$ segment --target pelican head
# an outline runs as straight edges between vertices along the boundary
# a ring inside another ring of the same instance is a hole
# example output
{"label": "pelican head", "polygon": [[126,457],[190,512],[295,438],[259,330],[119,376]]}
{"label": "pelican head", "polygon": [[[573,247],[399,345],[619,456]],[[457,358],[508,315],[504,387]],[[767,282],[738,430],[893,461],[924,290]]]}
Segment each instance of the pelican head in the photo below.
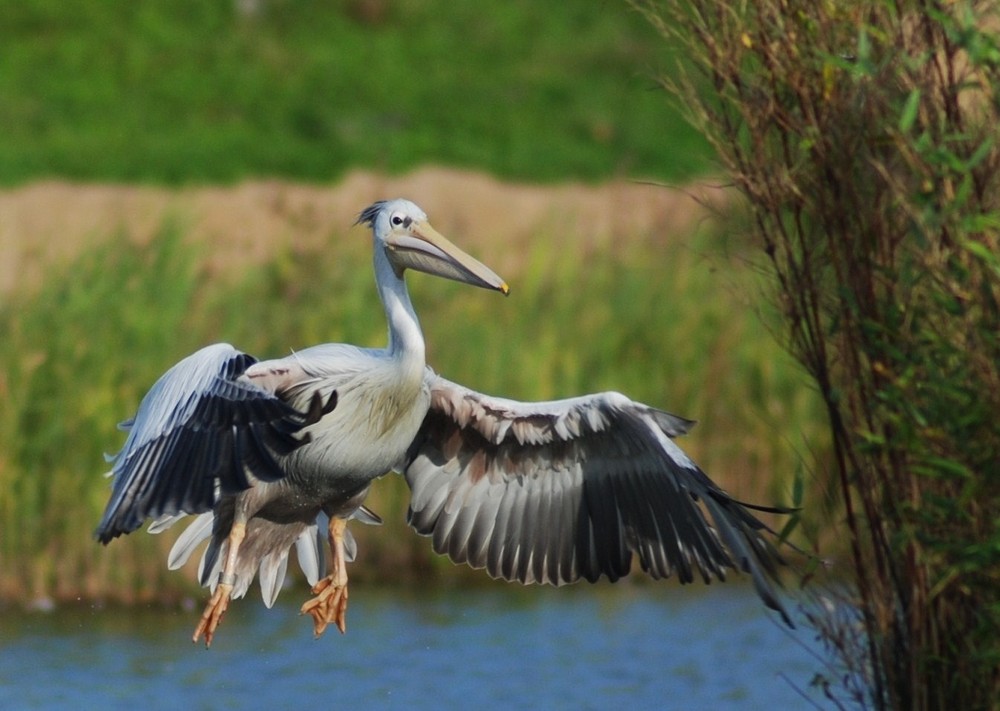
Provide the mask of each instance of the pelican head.
{"label": "pelican head", "polygon": [[401,276],[405,269],[409,268],[484,288],[497,290],[507,295],[509,287],[499,276],[483,264],[460,249],[433,228],[422,209],[412,202],[404,199],[378,201],[364,210],[359,216],[356,224],[368,224],[372,229],[376,247],[384,250],[397,275]]}

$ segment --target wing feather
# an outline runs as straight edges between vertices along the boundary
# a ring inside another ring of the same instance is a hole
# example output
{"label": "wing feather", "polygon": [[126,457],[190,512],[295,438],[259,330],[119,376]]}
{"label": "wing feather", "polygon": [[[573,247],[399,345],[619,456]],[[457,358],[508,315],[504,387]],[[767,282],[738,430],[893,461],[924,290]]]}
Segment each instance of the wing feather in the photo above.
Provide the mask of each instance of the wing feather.
{"label": "wing feather", "polygon": [[550,547],[549,536],[551,525],[551,505],[552,501],[551,480],[545,476],[543,484],[536,495],[531,497],[534,505],[527,515],[531,525],[525,531],[523,535],[528,542],[531,552],[531,579],[535,582],[544,582],[547,578],[547,561]]}
{"label": "wing feather", "polygon": [[751,574],[760,598],[791,624],[774,586],[783,560],[765,536],[774,534],[743,505],[718,488],[672,440],[692,427],[692,421],[635,402],[616,392],[542,403],[525,403],[482,395],[430,374],[431,407],[401,469],[412,491],[408,522],[421,534],[431,536],[434,550],[503,579],[561,585],[583,578],[594,582],[603,575],[613,581],[629,573],[633,555],[654,579],[676,575],[682,583],[692,582],[696,572],[706,581],[724,580],[728,568]]}
{"label": "wing feather", "polygon": [[278,550],[273,550],[261,558],[259,568],[259,581],[262,596],[265,606],[270,609],[273,605],[283,585],[287,570],[289,548]]}
{"label": "wing feather", "polygon": [[525,565],[527,556],[522,538],[524,530],[523,524],[525,512],[529,499],[522,481],[518,481],[509,489],[510,509],[507,525],[505,548],[508,552],[506,556],[501,556],[499,561],[500,565],[499,574],[503,579],[527,582],[525,572]]}
{"label": "wing feather", "polygon": [[486,568],[489,548],[503,498],[501,494],[487,487],[487,491],[483,495],[479,501],[480,505],[475,517],[470,517],[469,526],[469,538],[467,546],[467,559],[459,562],[466,562],[474,568]]}
{"label": "wing feather", "polygon": [[631,554],[626,548],[624,538],[622,534],[621,505],[617,498],[613,479],[605,471],[599,471],[596,476],[589,478],[584,477],[581,481],[585,494],[585,506],[593,522],[595,536],[597,567],[582,572],[590,582],[595,582],[603,572],[613,583],[628,572],[631,566]]}
{"label": "wing feather", "polygon": [[453,560],[469,561],[470,552],[469,548],[472,535],[481,508],[488,499],[480,496],[475,490],[482,483],[470,484],[464,492],[462,506],[457,498],[451,502],[450,506],[454,507],[455,521],[449,546],[449,557]]}
{"label": "wing feather", "polygon": [[168,558],[168,569],[177,570],[186,563],[195,549],[204,541],[211,537],[214,518],[212,512],[205,512],[196,517],[194,521],[179,536],[170,550]]}
{"label": "wing feather", "polygon": [[567,469],[560,469],[553,478],[554,502],[555,511],[550,540],[551,551],[548,581],[573,580],[577,578],[576,547],[573,540],[579,527],[576,512],[578,508],[572,495],[572,481]]}
{"label": "wing feather", "polygon": [[219,492],[233,493],[249,487],[252,476],[269,482],[284,476],[275,457],[291,452],[305,440],[294,435],[334,407],[334,397],[324,404],[315,397],[304,413],[283,400],[281,390],[267,390],[242,375],[257,360],[227,344],[216,344],[197,351],[168,370],[150,389],[127,427],[129,433],[123,448],[112,460],[112,494],[95,535],[104,543],[138,528],[147,518],[182,513],[200,513],[211,509]]}
{"label": "wing feather", "polygon": [[322,547],[323,543],[317,525],[310,525],[296,540],[295,546],[298,561],[301,569],[310,587],[314,586],[325,573],[325,555]]}

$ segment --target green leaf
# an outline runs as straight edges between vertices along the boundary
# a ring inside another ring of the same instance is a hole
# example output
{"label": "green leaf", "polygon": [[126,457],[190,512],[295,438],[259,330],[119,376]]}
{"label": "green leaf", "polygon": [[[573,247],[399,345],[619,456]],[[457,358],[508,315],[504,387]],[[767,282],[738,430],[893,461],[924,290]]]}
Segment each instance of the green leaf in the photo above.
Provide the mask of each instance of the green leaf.
{"label": "green leaf", "polygon": [[915,123],[920,105],[921,93],[920,89],[914,89],[908,96],[903,108],[899,121],[899,130],[903,133],[909,133]]}
{"label": "green leaf", "polygon": [[962,478],[971,478],[973,475],[969,468],[960,462],[943,457],[932,456],[927,458],[926,463],[929,467],[933,467],[942,475],[956,476]]}
{"label": "green leaf", "polygon": [[801,464],[796,470],[793,483],[792,502],[793,507],[797,508],[801,508],[804,494],[804,478],[801,466]]}
{"label": "green leaf", "polygon": [[798,512],[794,512],[790,517],[781,530],[778,535],[778,539],[781,543],[787,541],[792,532],[796,529],[801,522],[801,516]]}
{"label": "green leaf", "polygon": [[[968,240],[963,243],[964,248],[992,268],[1000,270],[1000,255],[995,253],[982,243],[972,240]],[[979,217],[983,222],[974,222],[973,225],[981,230],[988,229],[995,229],[1000,227],[1000,216],[992,215],[983,215]]]}

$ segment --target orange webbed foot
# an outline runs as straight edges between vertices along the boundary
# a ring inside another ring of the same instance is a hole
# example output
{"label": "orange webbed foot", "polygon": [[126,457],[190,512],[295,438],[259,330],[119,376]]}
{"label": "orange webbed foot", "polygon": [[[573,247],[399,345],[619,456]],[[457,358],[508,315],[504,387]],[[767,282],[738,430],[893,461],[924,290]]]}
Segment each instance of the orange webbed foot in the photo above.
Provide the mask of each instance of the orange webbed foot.
{"label": "orange webbed foot", "polygon": [[302,605],[300,614],[308,614],[313,617],[314,625],[314,633],[317,638],[321,636],[330,623],[335,624],[342,634],[346,632],[346,613],[348,601],[348,589],[346,583],[340,585],[334,583],[334,576],[329,576],[316,583],[312,590],[315,596]]}
{"label": "orange webbed foot", "polygon": [[214,634],[222,619],[228,607],[233,586],[229,585],[219,584],[204,610],[192,638],[192,642],[197,643],[200,637],[204,634],[206,647],[210,647]]}

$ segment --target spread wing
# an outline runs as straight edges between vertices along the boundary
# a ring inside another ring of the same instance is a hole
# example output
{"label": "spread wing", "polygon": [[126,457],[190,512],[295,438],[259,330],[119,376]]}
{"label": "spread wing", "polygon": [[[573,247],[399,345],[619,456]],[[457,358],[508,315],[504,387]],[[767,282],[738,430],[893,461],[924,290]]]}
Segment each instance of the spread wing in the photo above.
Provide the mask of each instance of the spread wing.
{"label": "spread wing", "polygon": [[294,434],[315,421],[335,405],[334,398],[324,404],[316,395],[305,412],[300,412],[282,399],[282,381],[276,377],[251,379],[243,375],[257,360],[227,344],[214,344],[195,353],[176,364],[157,381],[143,399],[134,418],[121,426],[130,432],[122,450],[112,458],[112,494],[95,535],[104,544],[119,535],[136,530],[146,518],[185,513],[200,513],[211,509],[219,493],[233,493],[249,487],[248,474],[270,482],[285,475],[274,457],[289,453],[305,441]]}
{"label": "spread wing", "polygon": [[688,431],[693,422],[633,401],[615,392],[544,403],[523,403],[484,395],[434,376],[430,411],[409,451],[403,471],[412,492],[408,521],[420,533],[431,537],[436,551],[506,580],[560,585],[584,578],[593,582],[603,574],[613,581],[629,572],[634,552],[643,567],[654,579],[676,574],[683,583],[692,581],[696,572],[707,582],[724,578],[727,567],[750,573],[764,602],[791,623],[771,585],[783,560],[764,535],[773,533],[741,503],[719,489],[671,439]]}

